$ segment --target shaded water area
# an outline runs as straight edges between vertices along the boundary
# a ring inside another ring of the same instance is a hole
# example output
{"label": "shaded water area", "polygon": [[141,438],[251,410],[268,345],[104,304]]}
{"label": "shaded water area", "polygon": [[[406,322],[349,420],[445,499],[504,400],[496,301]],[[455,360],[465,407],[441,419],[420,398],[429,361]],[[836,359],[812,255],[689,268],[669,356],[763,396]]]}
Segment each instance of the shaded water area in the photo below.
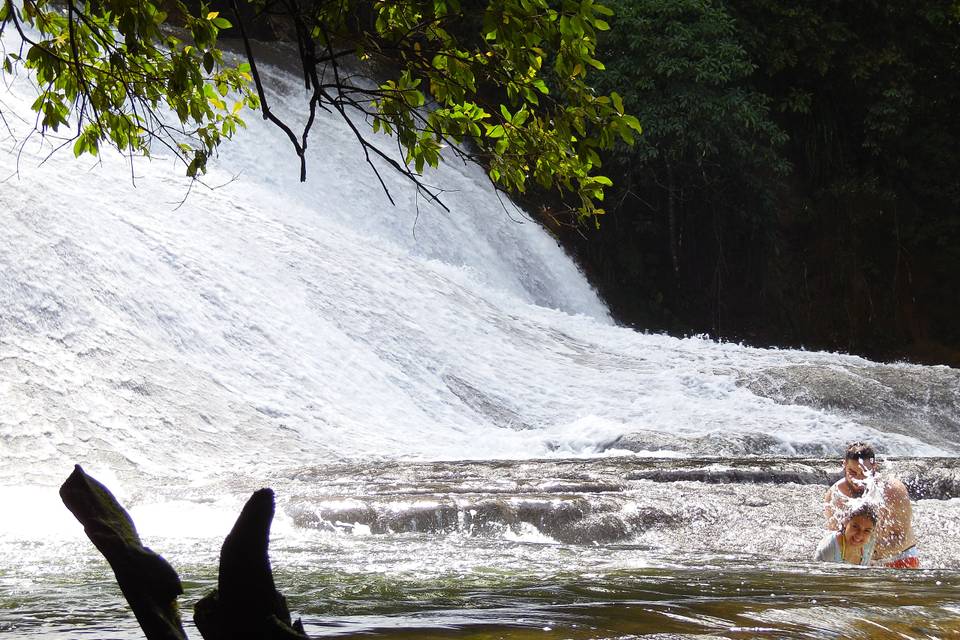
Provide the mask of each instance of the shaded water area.
{"label": "shaded water area", "polygon": [[[955,548],[960,520],[960,464],[954,459],[901,459],[885,461],[884,468],[906,480],[915,498],[915,522],[925,566],[918,572],[813,563],[807,560],[821,534],[821,496],[838,471],[836,460],[762,458],[677,460],[622,457],[562,460],[340,463],[287,469],[262,479],[277,488],[278,506],[271,550],[277,585],[313,637],[466,638],[924,638],[960,637],[960,552]],[[82,536],[24,540],[8,535],[0,545],[0,629],[10,638],[139,638],[140,632],[103,560]],[[170,560],[184,580],[183,608],[189,621],[191,605],[215,584],[219,545],[252,481],[238,476],[205,486],[155,486],[132,493],[127,502],[147,544]]]}

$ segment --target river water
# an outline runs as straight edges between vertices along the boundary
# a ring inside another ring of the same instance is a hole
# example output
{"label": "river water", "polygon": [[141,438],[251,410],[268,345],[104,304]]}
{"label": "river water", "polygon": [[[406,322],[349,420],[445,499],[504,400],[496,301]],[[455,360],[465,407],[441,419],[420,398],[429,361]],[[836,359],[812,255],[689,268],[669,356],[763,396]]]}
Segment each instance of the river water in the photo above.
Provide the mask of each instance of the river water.
{"label": "river water", "polygon": [[[131,161],[115,155],[77,159],[30,132],[31,81],[8,77],[0,102],[5,124],[0,132],[0,506],[0,629],[7,638],[140,638],[140,633],[104,563],[55,493],[76,463],[108,485],[132,514],[146,544],[169,559],[185,581],[184,612],[215,582],[219,547],[249,492],[270,485],[278,496],[271,551],[278,586],[312,635],[399,638],[960,638],[960,489],[960,372],[949,368],[875,363],[846,355],[773,350],[639,333],[616,326],[593,290],[551,237],[491,190],[478,170],[450,161],[427,177],[444,188],[449,213],[423,202],[408,183],[386,177],[397,206],[391,208],[347,128],[325,115],[312,143],[307,184],[297,183],[297,162],[281,136],[249,114],[250,129],[223,151],[201,186],[188,183],[168,157]],[[881,451],[883,471],[905,479],[913,495],[924,570],[909,572],[813,564],[808,559],[821,536],[822,493],[835,478],[846,442],[867,439]],[[274,71],[277,112],[293,114],[301,97],[296,81]]]}
{"label": "river water", "polygon": [[[836,473],[836,463],[807,458],[673,459],[609,457],[549,460],[343,463],[301,466],[269,474],[268,483],[280,489],[271,553],[278,586],[313,636],[412,638],[627,638],[643,637],[942,638],[960,634],[960,576],[956,546],[960,516],[960,468],[955,459],[901,459],[886,462],[905,479],[915,494],[915,525],[922,544],[925,569],[915,572],[816,564],[807,560],[821,533],[820,505],[825,479]],[[0,548],[4,563],[0,619],[10,637],[135,638],[140,634],[106,565],[62,508],[39,523],[30,519],[8,532]],[[120,499],[128,505],[146,543],[169,559],[183,579],[185,611],[216,583],[217,552],[246,492],[259,484],[243,472],[206,485],[141,487]],[[44,490],[33,488],[32,502],[45,503]]]}

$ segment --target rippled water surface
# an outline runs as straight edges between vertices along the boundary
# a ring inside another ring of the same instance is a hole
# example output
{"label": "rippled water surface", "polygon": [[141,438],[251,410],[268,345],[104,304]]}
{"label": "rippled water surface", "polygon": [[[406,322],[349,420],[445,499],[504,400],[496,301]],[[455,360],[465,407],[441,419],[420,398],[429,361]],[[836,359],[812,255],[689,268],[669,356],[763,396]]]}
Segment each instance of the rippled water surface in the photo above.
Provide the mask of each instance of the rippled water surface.
{"label": "rippled water surface", "polygon": [[[827,460],[751,459],[720,461],[608,459],[550,461],[341,464],[290,469],[271,478],[279,491],[271,552],[278,587],[312,636],[408,638],[626,638],[631,637],[910,638],[960,637],[960,555],[955,548],[960,501],[947,494],[916,501],[916,524],[926,568],[918,572],[838,566],[807,561],[820,534],[819,500],[837,464]],[[10,638],[138,638],[140,633],[101,557],[81,535],[63,535],[42,541],[8,539],[0,545],[0,626]],[[243,481],[235,479],[218,486],[156,488],[170,500],[147,491],[129,505],[146,544],[169,559],[184,580],[188,631],[191,605],[215,584],[219,546],[243,498]],[[888,463],[911,481],[912,489],[957,478],[951,461],[903,460]]]}
{"label": "rippled water surface", "polygon": [[[790,564],[755,556],[712,557],[692,554],[669,566],[624,568],[653,561],[648,549],[629,545],[590,549],[553,546],[546,550],[536,543],[504,542],[488,545],[462,540],[431,540],[417,535],[377,541],[363,564],[352,566],[338,555],[338,543],[306,549],[283,549],[274,555],[274,565],[290,563],[276,572],[277,584],[312,636],[371,636],[393,638],[616,638],[670,633],[680,636],[830,638],[942,638],[960,635],[960,573],[943,570],[908,572]],[[109,573],[96,558],[82,559],[83,550],[72,549],[80,555],[58,575],[32,575],[29,585],[17,585],[5,574],[0,626],[10,638],[64,637],[139,638],[140,633]],[[182,603],[186,610],[214,584],[213,564],[174,564],[187,579]],[[488,567],[459,567],[453,556],[485,557],[495,563]],[[188,555],[189,550],[174,547],[169,555]],[[420,559],[410,562],[413,550]]]}

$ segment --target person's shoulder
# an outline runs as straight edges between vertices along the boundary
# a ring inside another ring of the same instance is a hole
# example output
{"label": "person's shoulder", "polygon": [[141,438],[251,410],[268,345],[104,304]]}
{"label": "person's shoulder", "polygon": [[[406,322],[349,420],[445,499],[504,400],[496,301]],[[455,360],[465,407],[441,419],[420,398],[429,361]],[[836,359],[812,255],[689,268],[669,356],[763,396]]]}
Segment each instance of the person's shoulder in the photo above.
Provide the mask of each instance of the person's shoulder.
{"label": "person's shoulder", "polygon": [[837,532],[832,531],[825,534],[819,542],[813,556],[815,560],[834,561],[837,551]]}
{"label": "person's shoulder", "polygon": [[828,547],[832,545],[837,541],[838,537],[838,531],[830,531],[825,533],[821,539],[818,544],[818,550],[824,548]]}
{"label": "person's shoulder", "polygon": [[906,492],[907,490],[906,486],[898,477],[894,476],[890,476],[888,479],[888,485],[898,491]]}
{"label": "person's shoulder", "polygon": [[894,476],[884,477],[883,484],[883,491],[886,499],[904,498],[908,498],[908,491],[904,483],[898,478]]}
{"label": "person's shoulder", "polygon": [[842,478],[834,483],[827,489],[826,494],[828,498],[833,495],[837,495],[846,496],[846,493],[843,489],[845,480]]}

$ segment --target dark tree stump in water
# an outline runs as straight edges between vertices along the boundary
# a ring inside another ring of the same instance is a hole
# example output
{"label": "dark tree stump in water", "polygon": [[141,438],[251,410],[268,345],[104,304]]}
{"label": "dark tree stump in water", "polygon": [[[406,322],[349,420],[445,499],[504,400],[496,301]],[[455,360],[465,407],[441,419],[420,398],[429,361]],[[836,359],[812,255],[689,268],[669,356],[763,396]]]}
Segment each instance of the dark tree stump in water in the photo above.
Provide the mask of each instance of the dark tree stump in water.
{"label": "dark tree stump in water", "polygon": [[218,588],[199,601],[194,608],[194,620],[204,640],[303,640],[307,638],[299,619],[293,623],[284,597],[276,590],[268,555],[269,533],[274,513],[274,495],[272,489],[261,489],[253,494],[246,504],[221,549]]}
{"label": "dark tree stump in water", "polygon": [[[219,586],[195,605],[195,624],[205,640],[309,640],[299,619],[292,623],[285,599],[275,588],[268,555],[269,533],[274,513],[274,495],[271,489],[261,489],[251,496],[221,548]],[[183,592],[179,576],[164,558],[142,545],[132,519],[107,488],[77,466],[59,490],[63,502],[82,524],[87,535],[111,566],[120,587],[148,640],[188,640],[180,619],[176,599]]]}
{"label": "dark tree stump in water", "polygon": [[59,493],[64,503],[81,523],[88,537],[110,564],[119,586],[135,615],[148,640],[186,640],[187,636],[182,626],[176,600],[183,591],[178,575],[164,558],[142,545],[132,519],[105,486],[85,473],[77,464],[74,470],[61,487]]}

